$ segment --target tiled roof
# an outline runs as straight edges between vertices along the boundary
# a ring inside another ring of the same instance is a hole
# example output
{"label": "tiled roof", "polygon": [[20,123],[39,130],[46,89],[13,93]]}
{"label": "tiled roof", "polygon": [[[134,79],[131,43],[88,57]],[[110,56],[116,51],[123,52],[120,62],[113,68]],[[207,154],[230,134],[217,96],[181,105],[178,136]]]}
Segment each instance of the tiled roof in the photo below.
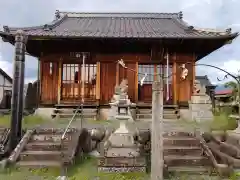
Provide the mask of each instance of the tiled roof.
{"label": "tiled roof", "polygon": [[230,87],[226,87],[223,85],[218,85],[215,89],[215,94],[218,95],[222,95],[231,94],[232,93],[232,89]]}
{"label": "tiled roof", "polygon": [[204,86],[213,86],[208,78],[208,76],[206,75],[204,76],[196,76],[195,79],[201,82],[199,83]]}
{"label": "tiled roof", "polygon": [[1,74],[11,83],[12,83],[12,79],[4,70],[0,68],[0,74]]}
{"label": "tiled roof", "polygon": [[182,16],[182,12],[178,13],[85,13],[63,12],[56,11],[55,16],[55,20],[51,23],[40,26],[24,28],[13,28],[4,25],[4,32],[0,32],[0,35],[14,35],[18,29],[21,29],[25,31],[27,35],[32,36],[66,37],[70,37],[109,38],[207,38],[236,37],[239,33],[231,33],[231,29],[227,29],[226,31],[213,31],[201,29],[197,29],[189,25],[183,21]]}

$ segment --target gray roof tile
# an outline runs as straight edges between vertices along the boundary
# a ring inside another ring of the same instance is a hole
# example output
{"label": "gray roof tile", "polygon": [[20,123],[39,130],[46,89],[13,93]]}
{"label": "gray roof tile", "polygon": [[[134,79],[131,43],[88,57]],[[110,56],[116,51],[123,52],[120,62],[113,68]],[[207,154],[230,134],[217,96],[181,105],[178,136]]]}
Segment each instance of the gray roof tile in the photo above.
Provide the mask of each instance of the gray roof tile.
{"label": "gray roof tile", "polygon": [[233,34],[229,31],[215,31],[194,29],[188,28],[190,27],[187,23],[182,20],[181,13],[80,13],[58,12],[55,13],[59,15],[57,19],[50,23],[42,26],[24,28],[10,28],[6,26],[4,28],[4,33],[8,35],[14,35],[18,29],[21,29],[25,31],[27,35],[34,36],[68,37],[81,37],[104,38],[204,38],[236,36],[238,35],[237,33]]}

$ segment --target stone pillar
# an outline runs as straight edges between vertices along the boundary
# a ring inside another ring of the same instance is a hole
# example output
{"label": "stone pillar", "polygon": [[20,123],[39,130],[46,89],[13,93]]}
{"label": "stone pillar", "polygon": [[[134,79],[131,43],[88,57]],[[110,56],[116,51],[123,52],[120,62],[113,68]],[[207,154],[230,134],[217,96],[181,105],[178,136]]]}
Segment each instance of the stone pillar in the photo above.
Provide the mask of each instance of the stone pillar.
{"label": "stone pillar", "polygon": [[22,127],[23,107],[24,76],[25,64],[25,53],[26,49],[27,37],[22,30],[18,30],[15,37],[15,54],[14,67],[13,82],[12,93],[11,114],[11,122],[10,143],[10,150],[13,150],[21,139]]}
{"label": "stone pillar", "polygon": [[152,96],[152,117],[151,146],[151,180],[163,180],[163,141],[162,137],[163,131],[162,125],[163,121],[163,81],[161,78],[160,82],[155,82],[153,83]]}

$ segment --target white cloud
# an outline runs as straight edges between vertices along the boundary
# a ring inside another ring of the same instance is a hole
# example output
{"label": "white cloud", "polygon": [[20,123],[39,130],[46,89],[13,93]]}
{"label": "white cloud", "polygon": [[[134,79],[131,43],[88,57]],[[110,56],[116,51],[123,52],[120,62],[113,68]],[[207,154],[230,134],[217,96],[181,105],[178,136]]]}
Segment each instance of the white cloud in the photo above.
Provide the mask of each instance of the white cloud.
{"label": "white cloud", "polygon": [[[46,2],[39,0],[32,1],[28,0],[24,3],[14,0],[2,1],[0,3],[0,30],[3,25],[16,26],[29,26],[43,24],[52,20],[56,9],[67,11],[98,12],[176,12],[183,11],[183,19],[193,26],[209,28],[218,28],[222,29],[232,27],[234,31],[240,31],[240,24],[239,13],[240,1],[234,0],[190,0],[182,0],[178,1],[174,0],[148,0],[150,1],[142,0],[123,0],[119,1],[105,0],[91,0],[93,1],[85,0],[71,0],[71,2],[64,0],[55,0],[49,1],[48,6],[46,6]],[[233,43],[224,47],[200,61],[201,63],[210,64],[225,68],[230,71],[236,71],[234,67],[240,67],[237,60],[240,56],[240,39]],[[10,62],[14,57],[13,47],[7,43],[1,43],[4,47],[2,51],[2,59],[6,62],[0,62],[0,67],[4,66],[9,74],[12,75],[12,63]],[[26,57],[26,81],[36,80],[37,70],[36,60]],[[210,68],[197,67],[198,75],[208,75],[212,81],[216,81],[216,76],[222,76],[220,71]]]}

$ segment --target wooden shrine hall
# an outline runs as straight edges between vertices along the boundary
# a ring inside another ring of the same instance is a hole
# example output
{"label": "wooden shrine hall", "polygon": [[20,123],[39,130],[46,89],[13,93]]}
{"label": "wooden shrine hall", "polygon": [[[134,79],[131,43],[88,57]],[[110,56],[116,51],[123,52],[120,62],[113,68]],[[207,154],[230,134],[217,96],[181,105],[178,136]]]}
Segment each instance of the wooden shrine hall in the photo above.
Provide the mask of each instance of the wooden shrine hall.
{"label": "wooden shrine hall", "polygon": [[[4,30],[0,35],[4,41],[14,44],[14,38],[16,31],[20,29],[24,31],[28,37],[26,49],[27,53],[39,59],[39,77],[40,85],[38,93],[39,99],[39,106],[53,106],[57,104],[79,104],[83,96],[85,104],[92,104],[105,105],[109,103],[113,95],[115,85],[119,84],[125,77],[128,81],[129,87],[128,94],[132,102],[139,103],[150,103],[152,98],[152,83],[158,77],[152,76],[147,76],[142,86],[138,83],[143,76],[142,74],[138,75],[138,72],[151,74],[151,73],[174,74],[164,80],[164,98],[166,104],[175,104],[186,103],[190,100],[193,90],[195,75],[195,63],[199,60],[227,43],[230,43],[238,34],[232,33],[230,28],[224,31],[220,31],[209,29],[199,29],[189,25],[184,21],[182,12],[176,13],[90,13],[62,12],[56,11],[54,20],[48,24],[31,27],[22,27],[16,28],[4,26]],[[180,75],[181,71],[180,67],[182,63],[187,63],[188,75],[185,80],[181,80]],[[120,66],[116,61],[123,59],[127,67],[135,70],[136,72],[128,71]]]}

